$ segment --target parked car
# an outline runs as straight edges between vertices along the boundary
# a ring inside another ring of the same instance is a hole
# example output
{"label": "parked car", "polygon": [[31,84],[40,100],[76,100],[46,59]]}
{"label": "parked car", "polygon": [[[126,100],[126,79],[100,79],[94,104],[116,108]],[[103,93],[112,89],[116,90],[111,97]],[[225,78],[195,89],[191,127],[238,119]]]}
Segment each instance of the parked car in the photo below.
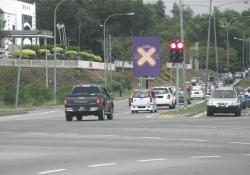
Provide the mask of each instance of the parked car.
{"label": "parked car", "polygon": [[238,78],[243,79],[243,74],[240,72],[235,72],[234,74],[234,78]]}
{"label": "parked car", "polygon": [[65,110],[66,121],[72,121],[72,120],[74,116],[76,117],[78,121],[82,120],[82,116],[93,115],[98,116],[99,121],[100,120],[104,120],[106,114],[108,120],[112,120],[113,118],[114,106],[112,97],[110,93],[108,93],[104,87],[97,85],[77,85],[72,88],[72,90],[71,94],[65,96],[64,100]]}
{"label": "parked car", "polygon": [[157,112],[157,106],[155,96],[152,90],[146,89],[140,89],[138,90],[134,90],[133,94],[133,99],[131,105],[131,112],[133,113],[137,113],[139,111],[144,111]]}
{"label": "parked car", "polygon": [[[182,91],[178,91],[179,99],[179,103],[184,103],[184,100],[185,94],[187,95],[186,96],[187,104],[191,104],[191,98],[188,94],[188,93],[185,93],[184,95],[184,92]],[[177,96],[176,95],[176,97],[177,97]]]}
{"label": "parked car", "polygon": [[170,88],[162,86],[158,87],[153,87],[152,90],[155,96],[156,100],[157,107],[158,106],[167,106],[171,109],[175,108],[175,95],[172,94]]}
{"label": "parked car", "polygon": [[237,94],[236,90],[232,87],[221,87],[219,88],[214,90],[210,97],[209,98],[207,104],[207,116],[210,116],[214,114],[215,113],[234,113],[236,117],[241,115],[241,106],[240,99]]}
{"label": "parked car", "polygon": [[191,99],[204,99],[204,94],[202,90],[192,90],[191,95]]}

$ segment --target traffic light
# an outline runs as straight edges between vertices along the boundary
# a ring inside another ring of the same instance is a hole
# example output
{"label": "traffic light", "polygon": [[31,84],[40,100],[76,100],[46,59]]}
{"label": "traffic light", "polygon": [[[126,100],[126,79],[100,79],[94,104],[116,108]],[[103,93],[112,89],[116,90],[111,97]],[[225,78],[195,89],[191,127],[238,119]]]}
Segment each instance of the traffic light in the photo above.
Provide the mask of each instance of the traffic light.
{"label": "traffic light", "polygon": [[183,55],[184,43],[179,41],[175,41],[177,42],[172,42],[170,45],[170,56],[171,62],[176,62],[174,63],[183,62],[184,58],[183,60]]}

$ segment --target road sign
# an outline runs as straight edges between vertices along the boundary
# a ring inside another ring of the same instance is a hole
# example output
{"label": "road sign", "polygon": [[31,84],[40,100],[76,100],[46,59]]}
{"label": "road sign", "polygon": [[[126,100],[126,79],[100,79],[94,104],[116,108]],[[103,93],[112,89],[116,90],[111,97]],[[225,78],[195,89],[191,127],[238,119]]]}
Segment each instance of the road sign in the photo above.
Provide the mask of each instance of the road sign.
{"label": "road sign", "polygon": [[159,76],[160,74],[160,38],[158,37],[135,37],[133,41],[133,69],[134,75],[138,77],[149,76]]}

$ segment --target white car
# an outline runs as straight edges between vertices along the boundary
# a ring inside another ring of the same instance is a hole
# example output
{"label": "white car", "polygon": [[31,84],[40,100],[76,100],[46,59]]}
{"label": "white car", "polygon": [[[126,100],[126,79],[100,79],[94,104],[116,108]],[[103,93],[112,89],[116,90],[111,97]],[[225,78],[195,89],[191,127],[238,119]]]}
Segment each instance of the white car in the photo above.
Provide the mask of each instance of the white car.
{"label": "white car", "polygon": [[210,116],[214,114],[215,113],[234,113],[236,117],[241,115],[241,104],[240,99],[237,94],[236,90],[232,87],[221,87],[216,89],[215,89],[209,98],[207,104],[207,116]]}
{"label": "white car", "polygon": [[192,90],[191,95],[191,99],[204,99],[204,94],[202,90]]}
{"label": "white car", "polygon": [[156,101],[157,106],[167,106],[171,109],[175,108],[176,101],[175,99],[175,95],[171,93],[171,91],[169,87],[159,86],[161,87],[153,87],[152,90],[153,91],[155,95]]}
{"label": "white car", "polygon": [[147,89],[142,89],[138,90],[134,90],[131,105],[131,112],[133,113],[137,113],[139,111],[144,111],[157,112],[157,108],[156,101],[154,94],[151,90]]}
{"label": "white car", "polygon": [[202,90],[202,86],[198,85],[197,86],[193,86],[192,89],[193,90]]}

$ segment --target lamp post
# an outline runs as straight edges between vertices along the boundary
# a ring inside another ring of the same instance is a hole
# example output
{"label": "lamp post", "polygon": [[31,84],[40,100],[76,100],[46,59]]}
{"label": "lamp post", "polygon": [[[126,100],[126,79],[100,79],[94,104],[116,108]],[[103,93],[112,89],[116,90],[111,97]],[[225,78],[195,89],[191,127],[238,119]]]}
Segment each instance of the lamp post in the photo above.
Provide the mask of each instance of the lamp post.
{"label": "lamp post", "polygon": [[104,56],[103,54],[104,63],[105,79],[105,89],[107,86],[107,66],[106,51],[106,24],[108,20],[112,17],[117,16],[131,16],[135,14],[136,13],[118,13],[110,15],[105,19],[103,26],[103,48]]}
{"label": "lamp post", "polygon": [[[54,104],[57,104],[56,93],[57,86],[57,82],[56,77],[57,79],[56,74],[56,53],[57,55],[56,46],[56,13],[59,6],[65,1],[67,0],[61,0],[56,6],[54,12],[54,93],[53,91],[54,95]],[[70,0],[73,1],[75,0]]]}
{"label": "lamp post", "polygon": [[[247,61],[248,60],[244,58],[246,57],[245,52],[245,42],[248,42],[249,46],[249,53],[248,57],[249,55],[249,60],[248,61],[250,61],[250,40],[249,39],[245,39],[245,34],[243,31],[243,38],[234,37],[233,39],[237,40],[242,41],[242,56],[243,54],[242,59],[243,64],[244,62],[243,67],[247,65]],[[244,61],[246,60],[246,62]]]}

